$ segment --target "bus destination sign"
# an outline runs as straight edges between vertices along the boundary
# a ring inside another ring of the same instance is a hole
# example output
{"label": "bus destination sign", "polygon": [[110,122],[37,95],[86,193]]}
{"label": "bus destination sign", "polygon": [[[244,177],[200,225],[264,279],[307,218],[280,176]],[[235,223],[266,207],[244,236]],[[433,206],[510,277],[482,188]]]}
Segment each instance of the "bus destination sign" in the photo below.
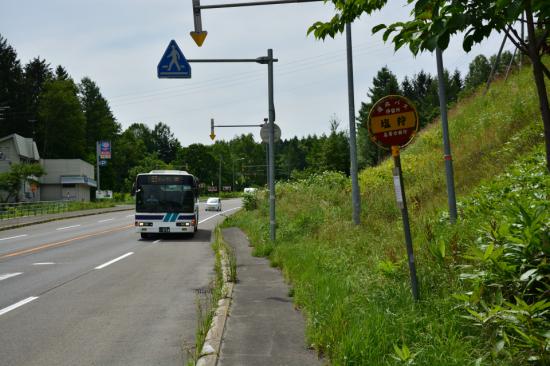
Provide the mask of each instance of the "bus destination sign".
{"label": "bus destination sign", "polygon": [[418,117],[417,112],[413,104],[407,98],[396,95],[391,95],[378,100],[373,106],[370,112],[368,120],[368,128],[371,138],[375,143],[384,148],[388,148],[392,146],[405,146],[412,141],[418,129]]}

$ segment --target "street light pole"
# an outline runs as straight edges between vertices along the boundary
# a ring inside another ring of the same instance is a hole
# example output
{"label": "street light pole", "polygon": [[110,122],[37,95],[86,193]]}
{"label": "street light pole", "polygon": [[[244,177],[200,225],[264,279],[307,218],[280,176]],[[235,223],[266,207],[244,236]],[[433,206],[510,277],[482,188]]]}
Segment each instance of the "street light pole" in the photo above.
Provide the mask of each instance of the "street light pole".
{"label": "street light pole", "polygon": [[275,187],[274,178],[275,174],[274,165],[274,126],[275,116],[274,97],[273,74],[273,49],[268,49],[267,57],[268,67],[268,97],[269,119],[269,188],[270,210],[270,238],[273,243],[276,239],[276,227],[275,204]]}

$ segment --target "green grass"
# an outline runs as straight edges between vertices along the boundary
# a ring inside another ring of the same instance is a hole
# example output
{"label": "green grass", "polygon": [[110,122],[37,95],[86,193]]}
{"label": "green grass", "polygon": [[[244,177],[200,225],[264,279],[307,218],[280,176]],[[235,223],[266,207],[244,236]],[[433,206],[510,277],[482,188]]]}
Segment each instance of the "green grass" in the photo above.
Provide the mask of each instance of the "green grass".
{"label": "green grass", "polygon": [[195,344],[188,360],[186,365],[190,366],[195,365],[199,358],[216,309],[218,301],[222,298],[223,277],[221,259],[221,249],[226,247],[221,235],[219,226],[215,228],[215,238],[212,244],[212,248],[215,253],[215,276],[210,284],[208,292],[197,294],[196,299],[197,321],[197,327],[195,333]]}
{"label": "green grass", "polygon": [[[412,299],[400,212],[396,206],[391,175],[392,161],[387,161],[377,167],[360,172],[361,203],[362,209],[361,225],[355,227],[351,221],[351,186],[347,178],[335,173],[323,173],[299,182],[277,184],[277,245],[269,242],[268,203],[265,196],[260,195],[258,210],[242,211],[230,218],[223,224],[243,227],[255,247],[255,255],[268,256],[274,265],[281,267],[285,276],[292,285],[295,303],[303,310],[307,320],[306,334],[309,344],[328,357],[333,365],[467,365],[514,364],[514,358],[501,359],[488,357],[490,341],[482,329],[464,318],[464,311],[453,295],[468,290],[459,277],[463,254],[476,238],[476,224],[482,225],[481,218],[465,227],[462,205],[458,225],[452,226],[448,223],[446,190],[441,131],[438,121],[420,133],[415,142],[401,154],[422,301],[415,303]],[[494,85],[486,96],[475,95],[461,102],[449,113],[451,138],[457,195],[462,201],[481,184],[487,184],[513,162],[525,156],[541,154],[542,126],[531,71],[526,68],[519,75]],[[444,261],[440,259],[442,246],[445,252]]]}

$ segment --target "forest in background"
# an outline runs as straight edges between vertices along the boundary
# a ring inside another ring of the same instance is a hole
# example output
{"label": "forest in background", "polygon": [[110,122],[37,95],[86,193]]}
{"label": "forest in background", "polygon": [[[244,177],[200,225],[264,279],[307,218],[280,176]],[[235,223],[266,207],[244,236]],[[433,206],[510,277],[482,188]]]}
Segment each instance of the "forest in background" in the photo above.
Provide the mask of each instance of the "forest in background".
{"label": "forest in background", "polygon": [[[266,146],[255,141],[252,134],[241,134],[228,141],[221,140],[209,145],[198,143],[183,147],[167,124],[160,121],[152,127],[137,120],[124,129],[112,112],[108,101],[102,94],[99,86],[88,76],[76,82],[62,65],[53,67],[44,59],[36,57],[23,65],[18,58],[16,50],[0,34],[0,137],[14,133],[35,139],[41,158],[79,158],[95,165],[96,140],[109,140],[112,144],[112,159],[101,170],[102,188],[120,192],[129,192],[137,173],[158,169],[184,169],[195,175],[205,184],[217,186],[220,162],[221,166],[222,186],[233,186],[239,190],[245,186],[263,186],[266,182]],[[285,180],[306,177],[315,172],[326,171],[338,171],[349,175],[349,133],[337,116],[327,116],[328,134],[314,135],[284,139],[276,143],[276,180]],[[389,94],[400,94],[410,99],[417,106],[421,129],[439,115],[438,78],[423,71],[404,78],[400,83],[389,67],[383,67],[373,79],[373,83],[360,107],[357,118],[358,163],[360,169],[377,165],[389,154],[370,141],[367,130],[362,127],[374,102]],[[479,55],[470,63],[467,75],[463,78],[457,70],[453,72],[445,71],[445,80],[449,104],[453,104],[460,98],[471,94],[476,87],[486,82],[497,57]],[[515,66],[517,61],[509,51],[500,56],[495,75],[504,75],[510,65]]]}

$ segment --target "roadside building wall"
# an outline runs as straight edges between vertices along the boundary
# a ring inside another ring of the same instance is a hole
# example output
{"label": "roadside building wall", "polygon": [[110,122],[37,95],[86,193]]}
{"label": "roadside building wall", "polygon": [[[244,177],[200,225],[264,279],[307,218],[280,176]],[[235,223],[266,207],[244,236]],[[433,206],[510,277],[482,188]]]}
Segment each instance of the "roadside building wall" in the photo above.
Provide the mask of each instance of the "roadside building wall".
{"label": "roadside building wall", "polygon": [[91,188],[97,187],[94,178],[94,166],[80,159],[43,159],[41,162],[46,173],[41,180],[42,200],[59,200],[82,201],[89,201],[91,196],[90,192]]}

